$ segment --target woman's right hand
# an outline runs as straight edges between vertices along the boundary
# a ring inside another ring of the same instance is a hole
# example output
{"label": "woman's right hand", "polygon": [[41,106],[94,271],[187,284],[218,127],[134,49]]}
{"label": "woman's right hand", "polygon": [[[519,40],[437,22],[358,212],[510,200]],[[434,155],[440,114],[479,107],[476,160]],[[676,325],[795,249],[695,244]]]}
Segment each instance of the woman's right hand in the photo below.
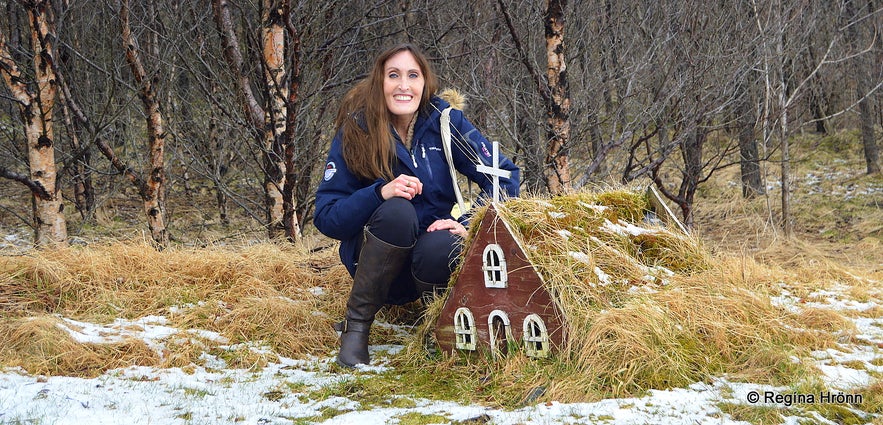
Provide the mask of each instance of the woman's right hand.
{"label": "woman's right hand", "polygon": [[417,195],[422,193],[423,185],[417,177],[401,174],[400,175],[388,183],[381,187],[381,195],[384,200],[387,200],[393,197],[401,197],[410,200],[414,198]]}

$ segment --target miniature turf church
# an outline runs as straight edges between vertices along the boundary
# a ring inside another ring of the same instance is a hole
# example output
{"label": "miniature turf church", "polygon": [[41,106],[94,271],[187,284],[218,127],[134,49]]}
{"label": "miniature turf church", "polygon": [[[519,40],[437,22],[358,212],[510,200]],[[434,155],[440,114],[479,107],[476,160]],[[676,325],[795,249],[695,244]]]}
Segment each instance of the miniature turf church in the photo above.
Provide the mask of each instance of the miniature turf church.
{"label": "miniature turf church", "polygon": [[[498,212],[498,202],[492,202],[481,218],[462,259],[460,270],[446,298],[435,325],[435,338],[442,352],[476,353],[489,352],[494,356],[505,354],[510,350],[521,350],[529,357],[546,358],[561,347],[566,340],[565,316],[544,282],[542,275],[531,262],[525,247],[503,215]],[[646,212],[655,221],[660,218],[666,225],[687,233],[683,226],[665,205],[659,195],[651,186],[646,190],[651,210]]]}

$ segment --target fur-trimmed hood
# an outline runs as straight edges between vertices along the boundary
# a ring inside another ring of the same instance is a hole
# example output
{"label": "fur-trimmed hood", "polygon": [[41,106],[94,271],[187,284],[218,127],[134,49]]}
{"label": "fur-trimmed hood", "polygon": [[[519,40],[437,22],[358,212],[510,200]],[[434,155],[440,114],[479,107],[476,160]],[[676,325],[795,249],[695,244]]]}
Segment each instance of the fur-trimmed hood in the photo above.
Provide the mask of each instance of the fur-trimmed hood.
{"label": "fur-trimmed hood", "polygon": [[466,104],[466,96],[457,90],[452,88],[447,88],[440,91],[437,96],[449,103],[452,108],[462,111],[465,110]]}

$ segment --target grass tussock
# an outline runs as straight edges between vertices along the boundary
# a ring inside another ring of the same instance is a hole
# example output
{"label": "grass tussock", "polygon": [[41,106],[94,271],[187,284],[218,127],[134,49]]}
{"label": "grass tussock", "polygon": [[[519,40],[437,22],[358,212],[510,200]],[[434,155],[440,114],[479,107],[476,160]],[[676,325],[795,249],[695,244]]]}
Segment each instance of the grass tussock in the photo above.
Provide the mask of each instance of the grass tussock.
{"label": "grass tussock", "polygon": [[[795,314],[773,304],[769,293],[778,292],[785,275],[746,256],[732,257],[713,255],[696,238],[645,223],[646,200],[643,194],[623,189],[602,194],[581,193],[550,199],[523,198],[509,201],[498,210],[510,223],[565,318],[568,341],[551,360],[529,359],[517,349],[499,361],[486,356],[446,355],[432,373],[440,375],[479,376],[476,394],[488,387],[510,406],[527,399],[578,401],[637,395],[646,390],[681,387],[716,376],[784,386],[816,373],[799,359],[811,350],[833,345],[837,332],[849,329],[849,321],[832,310]],[[437,360],[421,355],[421,343],[406,350],[401,367],[422,368]],[[431,327],[442,307],[441,300],[428,307],[426,324],[418,334],[418,342],[432,344]]]}
{"label": "grass tussock", "polygon": [[[278,297],[250,297],[241,299],[229,313],[220,320],[219,328],[238,342],[264,342],[275,352],[286,357],[297,357],[305,353],[326,354],[332,350],[337,340],[336,333],[327,331],[331,328],[331,318],[320,310],[321,304],[314,299],[299,300]],[[320,346],[324,351],[314,351]]]}
{"label": "grass tussock", "polygon": [[102,344],[84,343],[74,340],[58,318],[50,316],[38,316],[27,318],[17,318],[0,321],[0,355],[4,366],[19,367],[32,374],[43,375],[67,375],[95,377],[110,369],[134,365],[145,366],[157,366],[160,362],[159,356],[140,339],[126,339],[122,341]]}
{"label": "grass tussock", "polygon": [[0,257],[0,297],[4,314],[0,324],[6,329],[0,341],[4,349],[0,365],[36,364],[38,360],[22,360],[49,352],[45,366],[27,366],[26,370],[39,370],[43,373],[80,375],[95,373],[96,367],[88,366],[92,360],[80,352],[108,359],[94,360],[96,364],[121,366],[140,362],[131,356],[119,355],[118,350],[136,351],[131,348],[110,348],[112,344],[86,345],[64,337],[63,332],[47,325],[40,328],[59,336],[22,338],[16,336],[36,326],[25,317],[55,315],[95,323],[109,323],[118,318],[135,319],[153,315],[166,317],[170,325],[182,330],[197,329],[217,332],[235,348],[220,348],[220,342],[189,335],[168,341],[162,360],[154,357],[153,364],[180,366],[199,362],[199,353],[213,351],[233,366],[242,365],[249,367],[266,363],[268,357],[261,350],[296,358],[312,354],[325,355],[336,348],[336,335],[331,327],[332,317],[339,317],[344,307],[340,294],[349,291],[350,278],[331,249],[310,253],[305,248],[271,244],[226,248],[173,248],[160,252],[143,243],[115,242],[109,244],[30,252],[26,255]]}

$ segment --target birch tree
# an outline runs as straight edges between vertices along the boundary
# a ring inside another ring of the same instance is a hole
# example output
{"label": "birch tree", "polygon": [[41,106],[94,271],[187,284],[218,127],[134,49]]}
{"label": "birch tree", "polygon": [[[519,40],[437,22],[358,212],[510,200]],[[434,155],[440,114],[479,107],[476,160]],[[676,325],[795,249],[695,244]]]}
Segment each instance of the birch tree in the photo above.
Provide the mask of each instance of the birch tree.
{"label": "birch tree", "polygon": [[[213,0],[212,5],[217,27],[222,39],[224,54],[236,81],[238,95],[247,119],[253,129],[255,138],[260,141],[264,158],[264,192],[268,234],[271,239],[285,235],[291,239],[298,239],[300,231],[292,199],[285,200],[283,188],[286,184],[286,163],[292,164],[291,158],[285,159],[286,152],[293,155],[293,150],[286,148],[286,135],[289,93],[286,71],[286,32],[290,11],[290,0],[261,0],[261,42],[262,50],[261,61],[264,71],[267,108],[263,107],[252,89],[251,79],[245,71],[245,61],[232,20],[229,3],[225,0]],[[288,189],[289,197],[294,192]],[[286,205],[290,211],[285,211]]]}
{"label": "birch tree", "polygon": [[26,7],[31,37],[33,80],[23,74],[10,53],[5,34],[0,31],[0,71],[18,107],[27,143],[29,175],[25,176],[6,169],[0,170],[0,175],[23,183],[30,189],[32,196],[33,225],[35,232],[35,243],[39,246],[62,246],[67,244],[67,231],[63,200],[57,182],[57,167],[55,157],[56,142],[53,130],[57,85],[54,73],[55,50],[53,44],[55,39],[51,4],[50,0],[22,0],[21,4]]}
{"label": "birch tree", "polygon": [[531,60],[523,45],[508,7],[503,0],[498,0],[498,5],[508,28],[520,60],[534,81],[545,106],[547,131],[546,154],[543,172],[548,191],[553,195],[561,194],[571,189],[571,181],[568,156],[568,146],[570,134],[570,94],[567,79],[564,37],[566,0],[547,0],[544,16],[546,64],[545,79]]}
{"label": "birch tree", "polygon": [[547,65],[546,75],[550,94],[547,112],[547,122],[549,129],[545,176],[549,186],[550,193],[555,195],[564,193],[571,188],[571,180],[568,156],[568,145],[570,141],[571,128],[570,117],[571,102],[568,82],[564,40],[566,19],[565,10],[567,4],[566,0],[547,0],[545,16],[545,30]]}
{"label": "birch tree", "polygon": [[148,77],[140,57],[138,48],[129,23],[129,0],[122,0],[119,11],[121,26],[122,39],[127,61],[138,86],[139,94],[147,120],[147,130],[149,158],[149,170],[148,177],[142,181],[139,190],[152,239],[161,249],[169,244],[169,236],[166,223],[164,192],[165,188],[166,176],[164,161],[165,133],[162,113],[158,97],[152,79]]}

